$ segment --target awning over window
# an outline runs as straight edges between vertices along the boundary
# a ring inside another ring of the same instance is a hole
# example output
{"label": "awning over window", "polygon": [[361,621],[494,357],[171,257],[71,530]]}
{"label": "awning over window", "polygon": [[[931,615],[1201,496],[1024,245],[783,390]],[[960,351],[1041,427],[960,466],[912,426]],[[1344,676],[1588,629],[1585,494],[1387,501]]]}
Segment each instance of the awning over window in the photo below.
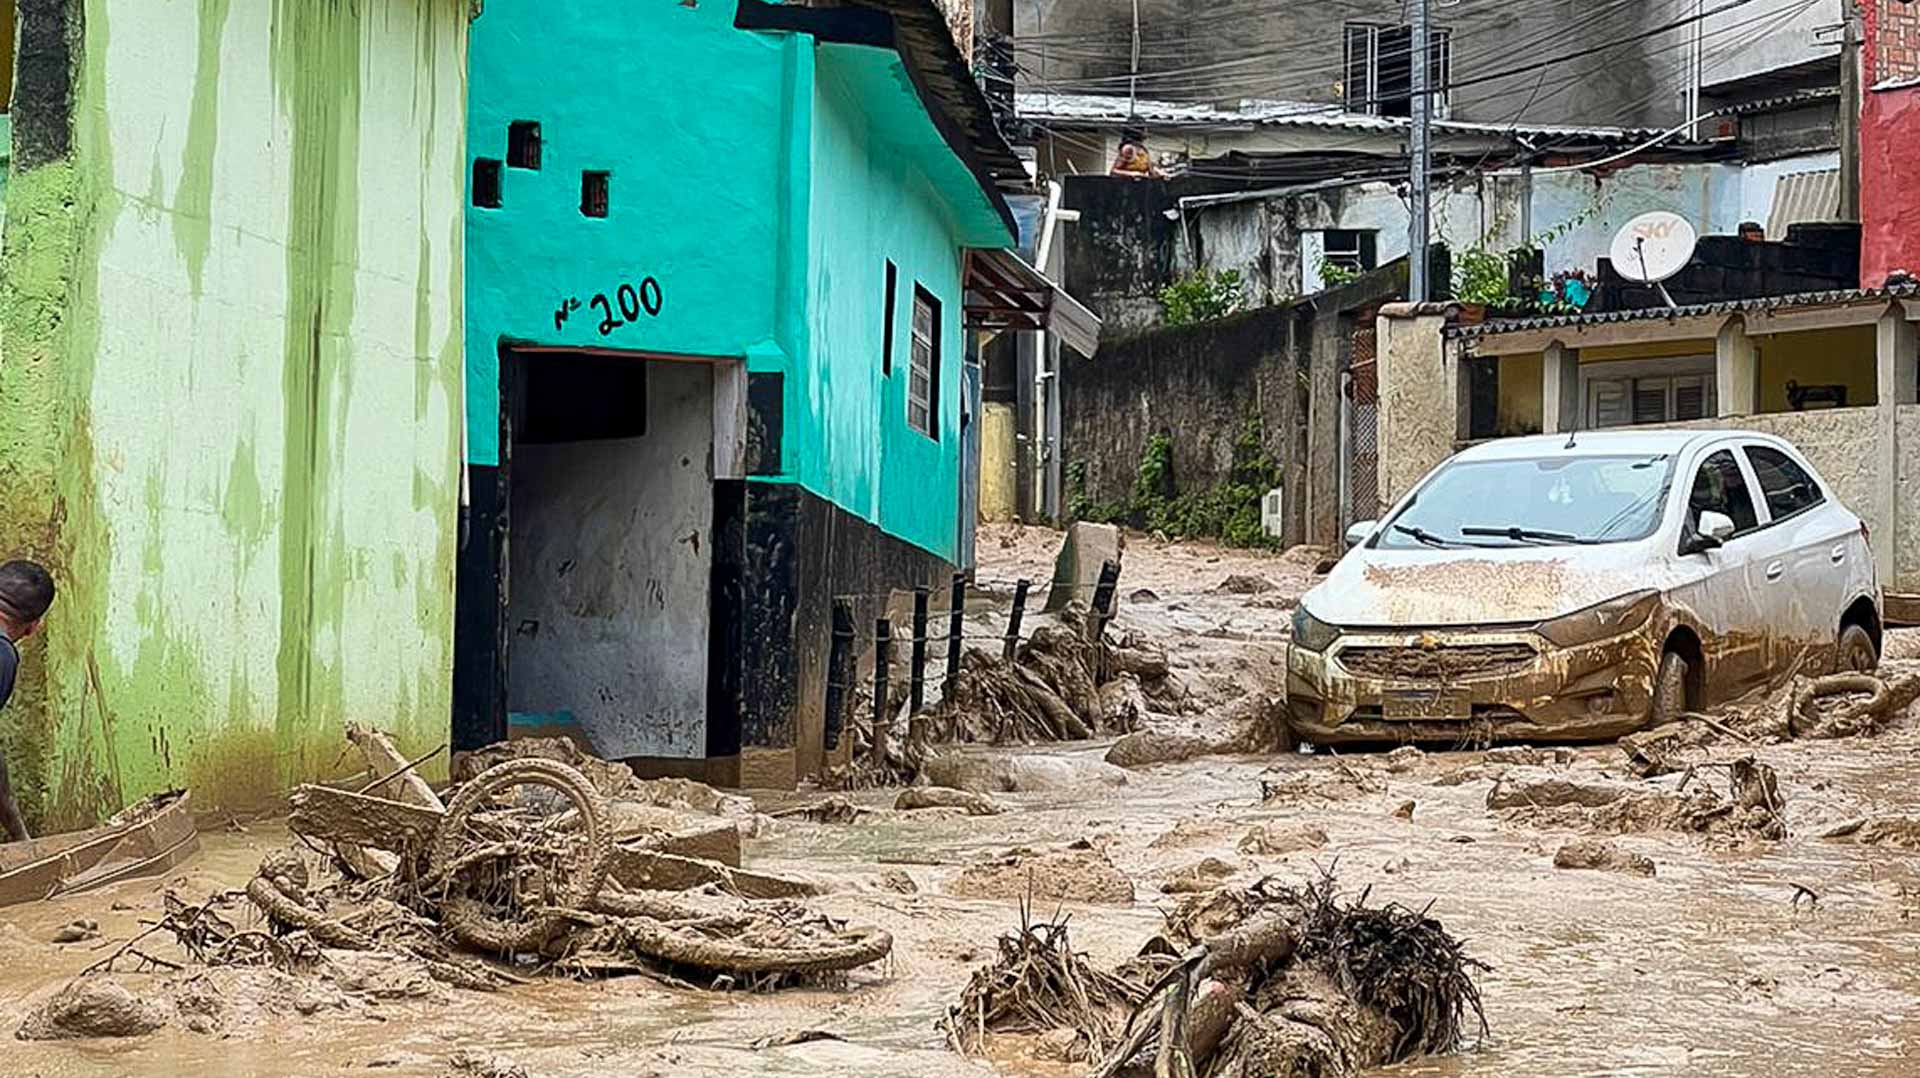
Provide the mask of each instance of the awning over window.
{"label": "awning over window", "polygon": [[975,249],[968,252],[964,312],[966,328],[988,331],[1048,331],[1082,356],[1091,357],[1098,347],[1101,322],[1097,316],[1010,250]]}

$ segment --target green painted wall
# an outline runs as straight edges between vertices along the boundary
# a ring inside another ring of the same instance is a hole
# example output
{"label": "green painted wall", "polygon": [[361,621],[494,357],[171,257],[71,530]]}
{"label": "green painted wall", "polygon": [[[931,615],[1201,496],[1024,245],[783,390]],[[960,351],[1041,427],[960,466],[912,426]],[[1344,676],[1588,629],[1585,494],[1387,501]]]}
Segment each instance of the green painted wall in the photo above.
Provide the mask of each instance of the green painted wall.
{"label": "green painted wall", "polygon": [[84,823],[158,788],[190,786],[200,806],[248,807],[341,766],[341,722],[357,718],[393,730],[406,748],[426,750],[447,737],[460,439],[466,0],[284,0],[271,4],[84,0],[72,158],[13,175],[0,273],[0,541],[0,550],[47,560],[62,590],[46,634],[26,648],[29,677],[0,731],[29,811],[45,827]]}
{"label": "green painted wall", "polygon": [[[809,278],[811,378],[797,412],[807,424],[788,430],[815,451],[798,455],[796,476],[802,484],[897,535],[952,561],[956,550],[959,470],[960,304],[961,255],[951,215],[910,151],[911,117],[893,112],[901,96],[889,91],[900,61],[888,50],[826,45],[819,50],[814,84]],[[916,284],[941,302],[942,361],[937,391],[938,440],[910,428],[907,419],[910,325]],[[891,375],[883,375],[885,264],[890,259],[898,269]]]}
{"label": "green painted wall", "polygon": [[[541,169],[504,168],[500,208],[468,207],[467,458],[478,465],[498,463],[497,353],[502,341],[746,359],[750,371],[785,374],[783,474],[764,481],[795,482],[906,540],[951,559],[957,531],[960,248],[1012,243],[986,195],[940,136],[892,49],[816,44],[808,35],[738,31],[734,3],[549,5],[530,0],[491,0],[473,29],[469,158],[505,159],[511,122],[540,123]],[[906,429],[905,344],[912,282],[916,276],[944,301],[941,437],[938,443]],[[879,377],[884,261],[900,264],[899,374]],[[592,299],[651,278],[659,285],[660,312],[611,325]],[[610,171],[610,213],[596,220],[580,213],[581,171]],[[581,306],[555,318],[568,299]]]}

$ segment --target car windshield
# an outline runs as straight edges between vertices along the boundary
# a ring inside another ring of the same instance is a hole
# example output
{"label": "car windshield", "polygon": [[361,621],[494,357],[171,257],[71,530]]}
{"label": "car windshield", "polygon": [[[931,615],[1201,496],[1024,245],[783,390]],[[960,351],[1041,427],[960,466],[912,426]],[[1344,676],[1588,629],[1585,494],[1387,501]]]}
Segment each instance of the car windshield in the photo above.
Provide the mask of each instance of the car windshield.
{"label": "car windshield", "polygon": [[1545,458],[1455,462],[1442,468],[1378,534],[1377,545],[1388,548],[1454,548],[1531,546],[1632,541],[1649,535],[1657,525],[1671,477],[1672,461],[1668,455],[1557,455]]}

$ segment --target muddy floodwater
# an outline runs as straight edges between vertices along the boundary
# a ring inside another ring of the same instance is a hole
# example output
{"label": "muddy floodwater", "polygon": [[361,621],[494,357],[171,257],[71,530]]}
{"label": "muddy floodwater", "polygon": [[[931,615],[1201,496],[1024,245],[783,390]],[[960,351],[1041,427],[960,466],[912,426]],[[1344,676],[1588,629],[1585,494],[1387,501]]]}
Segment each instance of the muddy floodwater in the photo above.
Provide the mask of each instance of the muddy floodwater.
{"label": "muddy floodwater", "polygon": [[[1129,957],[1176,902],[1159,884],[1203,857],[1219,858],[1244,882],[1270,872],[1301,879],[1331,868],[1344,889],[1431,910],[1489,969],[1479,975],[1490,1030],[1462,1052],[1378,1073],[1448,1077],[1573,1075],[1806,1076],[1920,1075],[1920,854],[1894,847],[1847,844],[1817,837],[1844,820],[1886,814],[1920,815],[1920,735],[1909,717],[1876,738],[1761,748],[1756,756],[1777,770],[1791,837],[1781,842],[1730,842],[1677,833],[1626,834],[1614,841],[1654,862],[1654,876],[1554,868],[1555,850],[1581,834],[1497,818],[1484,804],[1504,768],[1477,752],[1429,753],[1389,770],[1379,758],[1304,756],[1205,758],[1133,771],[1126,786],[1084,785],[997,796],[1009,811],[993,817],[892,813],[894,790],[851,795],[874,813],[847,825],[782,819],[772,834],[745,842],[746,864],[826,881],[822,910],[894,933],[892,960],[854,973],[843,986],[763,994],[681,987],[638,976],[590,983],[549,980],[491,995],[466,992],[314,1009],[278,1007],[212,1036],[169,1027],[146,1037],[115,1041],[10,1042],[0,1055],[0,1075],[21,1076],[448,1075],[455,1051],[479,1048],[536,1076],[761,1075],[1077,1075],[1084,1067],[1033,1060],[1019,1043],[1002,1043],[993,1060],[964,1060],[947,1049],[937,1022],[1021,911],[1017,899],[954,898],[947,891],[966,866],[1023,847],[1042,850],[1086,840],[1134,883],[1132,903],[1065,906],[1077,946],[1106,963]],[[0,911],[0,1027],[11,1032],[36,1000],[104,956],[157,913],[163,888],[191,897],[244,884],[265,852],[285,847],[287,832],[271,821],[206,833],[204,853],[171,878]],[[1230,564],[1197,559],[1164,566],[1131,616],[1220,663],[1221,676],[1268,677],[1262,639],[1283,635],[1285,604],[1215,590]],[[1325,832],[1325,844],[1281,854],[1243,852],[1247,833],[1273,823],[1297,833]],[[1620,771],[1620,750],[1596,745],[1554,765],[1572,776]],[[48,942],[62,925],[82,917],[100,921],[101,938],[67,945]],[[992,750],[1099,759],[1104,743]],[[1263,803],[1262,789],[1295,771],[1322,777],[1281,783],[1300,794]],[[760,796],[763,813],[807,802],[805,793]],[[122,975],[135,990],[178,973]],[[1233,675],[1236,647],[1258,665]],[[1276,565],[1270,575],[1295,587],[1305,582]],[[778,1045],[807,1030],[831,1037]]]}

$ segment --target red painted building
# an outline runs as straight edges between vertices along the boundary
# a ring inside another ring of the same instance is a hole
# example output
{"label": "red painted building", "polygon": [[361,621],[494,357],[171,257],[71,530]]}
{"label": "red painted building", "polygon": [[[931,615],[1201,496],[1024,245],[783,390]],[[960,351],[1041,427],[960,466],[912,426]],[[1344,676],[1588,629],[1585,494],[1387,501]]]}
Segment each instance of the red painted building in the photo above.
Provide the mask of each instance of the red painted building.
{"label": "red painted building", "polygon": [[1890,273],[1901,269],[1920,277],[1920,0],[1865,0],[1864,98],[1861,121],[1861,208],[1863,220],[1861,286],[1880,287]]}

